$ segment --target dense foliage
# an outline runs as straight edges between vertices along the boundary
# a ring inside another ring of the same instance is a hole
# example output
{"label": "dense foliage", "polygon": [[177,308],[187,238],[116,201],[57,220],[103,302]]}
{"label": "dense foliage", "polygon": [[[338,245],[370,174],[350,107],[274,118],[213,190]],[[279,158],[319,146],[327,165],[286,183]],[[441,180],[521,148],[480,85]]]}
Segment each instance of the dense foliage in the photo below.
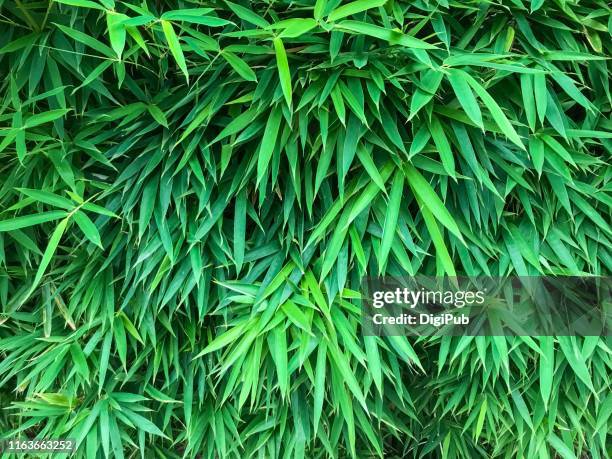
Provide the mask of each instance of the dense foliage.
{"label": "dense foliage", "polygon": [[610,56],[611,10],[607,1],[542,0],[452,1],[355,0],[229,1],[0,0],[0,406],[0,435],[76,439],[80,457],[464,457],[544,458],[607,457],[608,424],[612,410],[610,341],[596,337],[454,337],[418,339],[362,337],[359,324],[359,286],[364,274],[608,275],[612,269],[612,205]]}

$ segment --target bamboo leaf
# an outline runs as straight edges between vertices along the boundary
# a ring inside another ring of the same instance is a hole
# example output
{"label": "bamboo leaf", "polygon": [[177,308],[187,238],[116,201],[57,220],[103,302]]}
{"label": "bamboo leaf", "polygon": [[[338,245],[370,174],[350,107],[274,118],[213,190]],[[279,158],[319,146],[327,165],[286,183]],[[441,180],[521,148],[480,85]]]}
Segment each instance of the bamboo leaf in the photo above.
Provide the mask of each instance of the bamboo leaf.
{"label": "bamboo leaf", "polygon": [[49,239],[48,244],[44,252],[40,263],[37,270],[32,284],[26,295],[22,300],[23,303],[33,292],[38,287],[47,268],[51,262],[61,239],[69,222],[69,218],[63,218],[57,226]]}
{"label": "bamboo leaf", "polygon": [[276,60],[279,77],[282,90],[286,101],[290,108],[292,104],[292,90],[291,75],[286,52],[284,47],[283,42],[280,38],[276,38],[273,40],[276,56]]}
{"label": "bamboo leaf", "polygon": [[21,216],[6,220],[0,221],[0,232],[7,231],[11,231],[44,223],[64,218],[67,214],[67,212],[61,211],[49,211],[36,214]]}
{"label": "bamboo leaf", "polygon": [[189,79],[189,75],[185,59],[178,37],[170,21],[164,20],[160,20],[161,26],[167,42],[169,48],[177,64],[187,80]]}
{"label": "bamboo leaf", "polygon": [[234,54],[228,51],[223,51],[222,55],[225,59],[240,76],[244,79],[248,81],[252,81],[256,82],[257,78],[255,74],[251,68],[241,59]]}
{"label": "bamboo leaf", "polygon": [[89,218],[86,214],[80,211],[76,211],[73,215],[74,220],[77,224],[83,233],[86,237],[88,239],[97,246],[103,249],[100,235],[98,230],[94,223]]}
{"label": "bamboo leaf", "polygon": [[384,5],[386,2],[386,0],[357,0],[341,6],[331,11],[328,17],[328,21],[333,21],[349,16],[354,15],[361,12]]}

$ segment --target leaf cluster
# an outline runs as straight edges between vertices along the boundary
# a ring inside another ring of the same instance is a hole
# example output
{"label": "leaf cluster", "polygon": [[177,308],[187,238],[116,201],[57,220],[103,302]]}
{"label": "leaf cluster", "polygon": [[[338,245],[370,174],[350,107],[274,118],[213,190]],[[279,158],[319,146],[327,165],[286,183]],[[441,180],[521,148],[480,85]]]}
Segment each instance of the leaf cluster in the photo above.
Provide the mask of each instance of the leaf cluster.
{"label": "leaf cluster", "polygon": [[607,338],[543,337],[363,337],[360,325],[360,284],[366,275],[608,275],[612,269],[612,138],[610,78],[611,10],[606,1],[502,0],[497,2],[441,0],[153,1],[76,0],[0,1],[0,406],[0,432],[4,435],[77,439],[77,457],[522,457],[607,458],[612,397],[610,390],[611,352]]}

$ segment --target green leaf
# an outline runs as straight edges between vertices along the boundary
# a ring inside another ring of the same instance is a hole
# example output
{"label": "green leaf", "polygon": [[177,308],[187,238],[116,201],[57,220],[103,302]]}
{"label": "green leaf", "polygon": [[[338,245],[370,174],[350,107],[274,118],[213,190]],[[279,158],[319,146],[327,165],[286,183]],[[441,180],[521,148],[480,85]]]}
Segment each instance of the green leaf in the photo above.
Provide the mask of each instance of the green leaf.
{"label": "green leaf", "polygon": [[384,185],[384,181],[379,172],[370,154],[362,144],[359,144],[356,153],[359,160],[367,172],[370,177],[373,181],[383,193],[387,193]]}
{"label": "green leaf", "polygon": [[445,74],[439,71],[430,70],[426,72],[422,79],[418,88],[413,94],[410,105],[410,113],[409,120],[413,118],[418,112],[430,102],[435,95]]}
{"label": "green leaf", "polygon": [[554,449],[563,459],[577,459],[576,455],[573,452],[562,440],[553,433],[549,433],[547,440],[548,442]]}
{"label": "green leaf", "polygon": [[269,26],[269,22],[262,17],[251,10],[245,7],[235,3],[226,0],[225,2],[234,13],[241,19],[247,22],[262,28]]}
{"label": "green leaf", "polygon": [[538,74],[534,76],[534,94],[537,111],[537,114],[541,124],[545,123],[544,122],[547,109],[548,92],[546,84],[546,74]]}
{"label": "green leaf", "polygon": [[285,330],[280,327],[276,327],[269,336],[270,346],[270,351],[275,362],[279,389],[281,394],[283,397],[287,396],[289,387],[289,376],[287,366],[287,343]]}
{"label": "green leaf", "polygon": [[210,343],[200,352],[193,358],[196,359],[201,357],[209,353],[213,352],[222,348],[230,344],[238,339],[243,333],[246,323],[243,323],[232,328],[224,333],[220,335],[216,338]]}
{"label": "green leaf", "polygon": [[516,132],[514,128],[501,109],[493,97],[491,97],[487,91],[473,78],[467,74],[465,74],[468,82],[472,88],[483,102],[496,123],[505,135],[516,145],[523,150],[526,150],[521,139]]}
{"label": "green leaf", "polygon": [[117,55],[118,58],[121,59],[126,40],[126,29],[123,23],[127,16],[110,11],[108,11],[106,17],[109,37],[111,46]]}
{"label": "green leaf", "polygon": [[313,14],[314,14],[314,18],[318,21],[323,17],[325,10],[327,6],[327,0],[316,0],[316,1]]}
{"label": "green leaf", "polygon": [[60,219],[66,217],[67,212],[61,211],[49,211],[37,214],[25,215],[6,220],[0,221],[0,232],[15,230],[48,222]]}
{"label": "green leaf", "polygon": [[485,397],[481,405],[477,421],[475,426],[474,433],[474,439],[479,439],[483,428],[487,412],[487,398]]}
{"label": "green leaf", "polygon": [[100,5],[92,1],[86,0],[57,0],[57,2],[63,4],[67,5],[100,10],[106,10]]}
{"label": "green leaf", "polygon": [[358,0],[346,4],[335,9],[328,15],[328,21],[334,21],[349,16],[357,14],[364,11],[382,6],[386,3],[387,0]]}
{"label": "green leaf", "polygon": [[419,203],[424,220],[432,241],[436,250],[436,258],[440,265],[448,276],[457,276],[456,271],[450,254],[446,245],[442,234],[439,229],[427,204],[423,200],[422,198],[417,195],[417,200]]}
{"label": "green leaf", "polygon": [[244,260],[246,233],[246,219],[247,195],[245,191],[243,191],[236,197],[234,216],[234,239],[233,252],[237,275],[240,271]]}
{"label": "green leaf", "polygon": [[379,350],[376,341],[376,337],[372,336],[364,336],[364,344],[366,352],[369,371],[374,381],[376,388],[381,396],[383,393],[383,382],[382,367]]}
{"label": "green leaf", "polygon": [[324,401],[325,393],[326,364],[327,354],[327,343],[323,340],[318,343],[314,385],[314,413],[313,417],[314,431],[316,433],[319,425]]}
{"label": "green leaf", "polygon": [[166,20],[160,20],[161,26],[167,42],[169,48],[176,62],[180,69],[184,74],[187,81],[189,80],[189,75],[184,55],[178,38],[171,23]]}
{"label": "green leaf", "polygon": [[116,53],[110,48],[104,44],[90,36],[78,30],[55,23],[57,24],[53,24],[66,35],[72,39],[76,40],[97,51],[109,58],[114,59],[116,58]]}
{"label": "green leaf", "polygon": [[77,343],[73,343],[70,347],[70,352],[75,365],[76,370],[87,380],[89,379],[89,368],[87,363],[86,358],[81,348]]}
{"label": "green leaf", "polygon": [[403,169],[409,184],[414,193],[438,221],[460,240],[463,241],[462,235],[454,219],[435,192],[431,186],[419,172],[415,167],[409,164],[405,164]]}
{"label": "green leaf", "polygon": [[70,218],[63,218],[57,226],[49,239],[49,241],[35,275],[33,282],[24,298],[20,301],[25,302],[37,288],[41,281],[43,276],[45,273],[47,268],[51,262],[61,239],[68,224]]}
{"label": "green leaf", "polygon": [[85,236],[94,244],[102,249],[103,249],[99,232],[96,226],[86,214],[81,211],[77,211],[72,215],[75,221]]}
{"label": "green leaf", "polygon": [[437,47],[424,41],[403,33],[360,21],[346,20],[335,24],[334,28],[342,30],[370,36],[386,41],[392,45],[400,45],[408,48],[417,49],[436,49]]}
{"label": "green leaf", "polygon": [[394,176],[386,212],[380,249],[379,260],[379,274],[382,273],[386,264],[389,253],[391,249],[397,228],[397,223],[401,204],[401,200],[403,191],[404,179],[403,175],[401,171],[397,171]]}
{"label": "green leaf", "polygon": [[24,128],[28,129],[36,126],[50,122],[62,117],[71,110],[69,109],[56,109],[45,112],[33,115],[28,118],[24,120]]}
{"label": "green leaf", "polygon": [[570,366],[570,368],[587,387],[593,392],[595,392],[590,373],[575,342],[575,337],[559,336],[557,339],[561,349]]}
{"label": "green leaf", "polygon": [[127,418],[131,420],[138,428],[138,429],[151,434],[165,438],[168,438],[154,423],[133,411],[129,410],[125,410],[121,412],[123,412]]}
{"label": "green leaf", "polygon": [[167,128],[168,128],[168,121],[165,115],[161,109],[158,106],[154,105],[148,105],[147,108],[152,117],[161,125]]}
{"label": "green leaf", "polygon": [[280,38],[296,38],[301,36],[308,32],[317,26],[317,22],[313,19],[307,18],[289,19],[273,23],[266,28],[269,30],[282,30],[278,36]]}
{"label": "green leaf", "polygon": [[282,90],[286,101],[290,108],[292,104],[292,97],[291,76],[287,57],[283,42],[280,38],[276,37],[273,41],[275,50],[277,67],[279,75]]}
{"label": "green leaf", "polygon": [[544,0],[531,0],[531,4],[530,9],[531,13],[533,13],[539,9],[540,9],[544,2]]}
{"label": "green leaf", "polygon": [[389,342],[394,349],[398,352],[399,356],[408,362],[411,362],[415,364],[422,370],[424,370],[420,361],[417,355],[405,336],[389,336],[388,338]]}
{"label": "green leaf", "polygon": [[281,109],[278,105],[272,111],[266,124],[264,135],[259,148],[257,166],[257,185],[260,184],[269,167],[270,159],[272,157],[281,123]]}
{"label": "green leaf", "polygon": [[438,118],[434,116],[431,121],[430,132],[441,158],[443,166],[446,171],[451,177],[456,178],[456,174],[454,156],[443,128]]}
{"label": "green leaf", "polygon": [[219,27],[231,24],[231,22],[221,18],[220,17],[206,15],[214,10],[210,8],[185,8],[178,10],[164,12],[160,18],[162,21],[178,21],[202,25],[210,27]]}
{"label": "green leaf", "polygon": [[448,78],[450,83],[463,109],[468,116],[476,125],[482,129],[484,128],[481,112],[477,101],[465,76],[465,72],[456,69],[452,69],[449,71]]}
{"label": "green leaf", "polygon": [[67,210],[71,210],[75,208],[75,203],[74,203],[68,199],[51,192],[43,190],[39,190],[23,188],[17,188],[18,191],[27,196],[37,201],[53,206],[62,208]]}
{"label": "green leaf", "polygon": [[221,54],[224,58],[240,76],[244,79],[248,81],[252,81],[256,82],[257,78],[255,72],[249,67],[247,63],[238,57],[234,54],[228,51],[223,51]]}
{"label": "green leaf", "polygon": [[294,302],[288,300],[280,307],[286,315],[289,320],[298,327],[310,334],[310,328],[309,321],[305,314],[298,307]]}
{"label": "green leaf", "polygon": [[555,357],[553,339],[552,337],[540,337],[540,347],[542,350],[542,355],[540,358],[539,366],[540,390],[545,407],[548,405],[552,391],[553,380],[555,364]]}

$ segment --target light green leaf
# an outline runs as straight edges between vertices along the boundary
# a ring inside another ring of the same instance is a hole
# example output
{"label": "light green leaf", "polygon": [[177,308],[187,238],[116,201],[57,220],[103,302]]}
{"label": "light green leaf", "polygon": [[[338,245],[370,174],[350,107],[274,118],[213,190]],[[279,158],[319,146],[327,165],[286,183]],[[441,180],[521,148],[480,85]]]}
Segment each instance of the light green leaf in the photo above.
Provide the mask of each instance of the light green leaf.
{"label": "light green leaf", "polygon": [[166,20],[160,20],[162,27],[163,32],[165,36],[168,46],[177,64],[185,76],[188,82],[189,76],[184,55],[178,38],[171,23]]}
{"label": "light green leaf", "polygon": [[467,74],[465,74],[468,82],[485,105],[498,126],[507,137],[516,145],[523,150],[526,150],[521,139],[508,119],[493,97],[491,97],[487,91],[473,78]]}
{"label": "light green leaf", "polygon": [[403,169],[409,184],[415,195],[419,197],[424,206],[428,208],[436,219],[441,223],[453,234],[460,240],[463,241],[462,235],[454,219],[435,192],[431,186],[419,172],[415,167],[409,164],[405,164]]}
{"label": "light green leaf", "polygon": [[0,232],[15,230],[48,222],[64,218],[67,214],[67,212],[61,211],[49,211],[37,214],[25,215],[6,220],[0,221]]}
{"label": "light green leaf", "polygon": [[123,21],[129,17],[112,11],[108,11],[106,17],[109,37],[111,45],[120,60],[121,59],[126,40],[126,28]]}
{"label": "light green leaf", "polygon": [[400,208],[404,182],[404,177],[402,171],[397,171],[394,176],[386,212],[380,249],[379,260],[379,274],[382,273],[386,265],[387,259],[393,243],[397,229],[397,224]]}
{"label": "light green leaf", "polygon": [[264,135],[261,142],[258,153],[257,170],[257,184],[261,183],[262,180],[270,165],[270,159],[274,151],[278,134],[280,129],[282,113],[281,114],[281,109],[278,105],[272,111],[266,124]]}
{"label": "light green leaf", "polygon": [[99,232],[96,226],[91,220],[85,213],[81,211],[77,211],[72,215],[75,221],[85,236],[93,243],[97,246],[103,249]]}
{"label": "light green leaf", "polygon": [[455,69],[450,69],[448,77],[449,81],[463,109],[468,116],[476,125],[482,129],[484,128],[481,112],[477,101],[470,87],[463,71]]}
{"label": "light green leaf", "polygon": [[24,120],[24,128],[28,129],[36,126],[50,122],[62,117],[71,110],[69,109],[56,109],[45,112],[33,115],[28,118]]}
{"label": "light green leaf", "polygon": [[342,18],[360,13],[361,12],[384,5],[387,0],[357,0],[341,6],[335,9],[329,14],[328,19],[330,21],[335,21]]}
{"label": "light green leaf", "polygon": [[224,58],[240,76],[244,79],[248,81],[252,81],[256,82],[257,78],[254,71],[249,67],[247,63],[234,54],[228,51],[223,51],[221,54]]}
{"label": "light green leaf", "polygon": [[276,56],[276,62],[282,89],[286,102],[290,108],[292,104],[292,94],[291,75],[286,52],[282,40],[278,37],[273,40]]}

